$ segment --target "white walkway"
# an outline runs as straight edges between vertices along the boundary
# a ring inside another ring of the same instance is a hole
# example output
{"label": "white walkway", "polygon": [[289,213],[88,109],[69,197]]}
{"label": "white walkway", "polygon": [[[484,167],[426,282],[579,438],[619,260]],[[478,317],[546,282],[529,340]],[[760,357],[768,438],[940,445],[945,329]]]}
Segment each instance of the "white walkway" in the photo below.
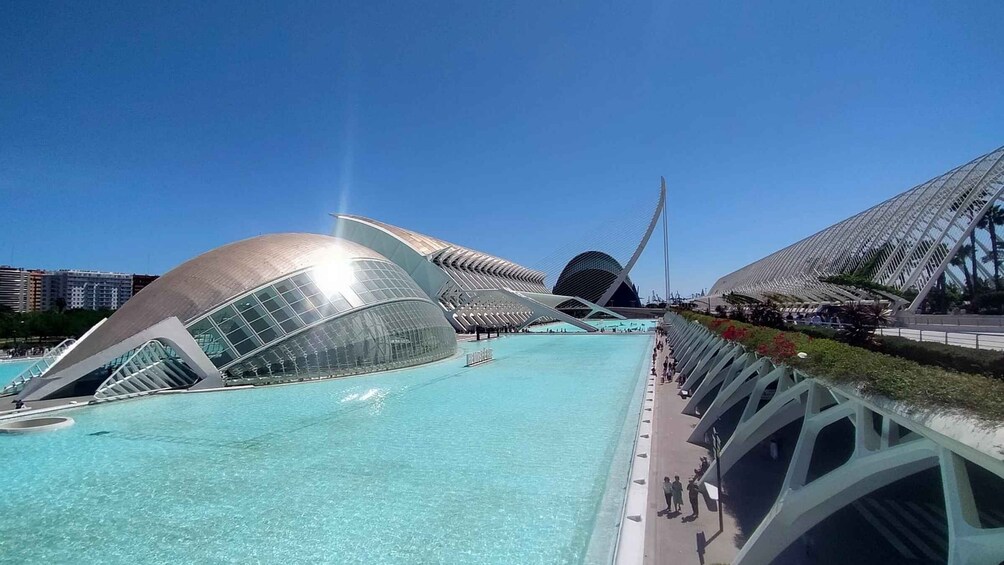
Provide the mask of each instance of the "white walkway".
{"label": "white walkway", "polygon": [[896,336],[922,342],[932,342],[978,349],[1004,351],[1004,333],[981,333],[951,332],[902,328],[881,328],[876,333],[887,336]]}

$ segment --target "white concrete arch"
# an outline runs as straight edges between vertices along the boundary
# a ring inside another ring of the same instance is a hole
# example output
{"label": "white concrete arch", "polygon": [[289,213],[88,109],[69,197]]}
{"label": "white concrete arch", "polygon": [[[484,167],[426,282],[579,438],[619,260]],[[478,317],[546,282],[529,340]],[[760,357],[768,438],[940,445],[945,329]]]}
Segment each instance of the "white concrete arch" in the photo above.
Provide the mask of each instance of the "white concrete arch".
{"label": "white concrete arch", "polygon": [[[925,470],[937,469],[941,476],[948,533],[947,555],[949,564],[997,565],[1004,556],[1004,528],[981,527],[980,510],[970,483],[966,462],[985,468],[1004,481],[1004,463],[996,451],[1004,441],[1004,430],[985,430],[979,426],[966,427],[953,418],[917,417],[917,412],[882,399],[863,396],[855,389],[833,385],[746,351],[734,356],[733,345],[696,323],[690,323],[675,314],[667,314],[667,336],[679,362],[688,364],[693,371],[706,373],[699,388],[721,384],[688,440],[707,445],[709,433],[724,412],[746,401],[737,426],[726,441],[720,455],[702,479],[712,485],[719,470],[726,480],[740,458],[791,424],[802,421],[779,494],[768,513],[747,540],[733,563],[739,565],[769,563],[803,534],[845,506],[885,486]],[[822,430],[845,419],[853,425],[853,448],[848,460],[809,481],[810,463]],[[777,387],[766,403],[764,393],[771,386]],[[712,359],[717,359],[712,368],[705,370]],[[684,377],[693,379],[685,367]]]}

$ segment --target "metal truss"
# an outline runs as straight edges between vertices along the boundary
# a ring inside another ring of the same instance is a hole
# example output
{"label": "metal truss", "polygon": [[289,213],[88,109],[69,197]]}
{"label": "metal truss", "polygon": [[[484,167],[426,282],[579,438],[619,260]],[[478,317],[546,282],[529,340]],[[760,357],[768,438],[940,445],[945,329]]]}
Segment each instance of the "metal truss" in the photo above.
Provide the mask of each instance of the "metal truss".
{"label": "metal truss", "polygon": [[146,394],[160,390],[189,387],[201,379],[183,363],[179,361],[177,354],[158,340],[150,340],[134,351],[98,388],[94,395],[96,400],[114,400]]}
{"label": "metal truss", "polygon": [[[711,484],[719,468],[725,477],[743,456],[788,425],[802,420],[799,436],[781,488],[773,506],[743,546],[734,563],[738,565],[769,563],[809,529],[843,508],[882,487],[924,470],[936,468],[940,471],[948,536],[948,564],[998,564],[1004,554],[1004,528],[984,527],[970,481],[966,460],[1004,478],[1004,462],[997,456],[951,438],[911,417],[893,404],[860,396],[854,391],[832,385],[745,350],[741,345],[725,340],[698,323],[690,323],[676,314],[668,314],[668,338],[685,378],[684,388],[693,394],[683,412],[701,416],[688,441],[706,445],[712,428],[731,408],[744,406],[735,430],[728,437],[721,454],[704,475]],[[847,419],[854,427],[854,450],[847,461],[819,477],[808,477],[813,452],[821,448],[816,440],[825,428]]]}
{"label": "metal truss", "polygon": [[[732,292],[760,298],[782,295],[804,303],[834,303],[871,298],[870,293],[822,282],[820,278],[851,273],[866,277],[877,284],[903,292],[913,289],[918,293],[906,310],[914,312],[944,272],[961,285],[962,280],[948,269],[963,245],[974,245],[977,254],[986,254],[995,244],[976,239],[974,232],[986,212],[999,203],[1004,191],[1004,148],[1000,148],[757,261],[719,279],[708,294],[713,297]],[[977,261],[968,268],[983,279],[994,280],[993,267]]]}

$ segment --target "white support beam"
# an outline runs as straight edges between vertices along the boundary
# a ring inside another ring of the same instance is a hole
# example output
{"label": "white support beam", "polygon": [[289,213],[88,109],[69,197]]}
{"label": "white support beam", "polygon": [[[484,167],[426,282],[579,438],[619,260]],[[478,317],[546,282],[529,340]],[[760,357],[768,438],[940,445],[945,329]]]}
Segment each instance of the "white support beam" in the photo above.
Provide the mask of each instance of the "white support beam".
{"label": "white support beam", "polygon": [[797,488],[784,488],[771,510],[747,541],[733,563],[737,565],[759,565],[771,562],[792,543],[814,526],[855,500],[891,483],[937,465],[937,446],[929,440],[921,439],[898,446],[857,457],[807,485],[803,483]]}

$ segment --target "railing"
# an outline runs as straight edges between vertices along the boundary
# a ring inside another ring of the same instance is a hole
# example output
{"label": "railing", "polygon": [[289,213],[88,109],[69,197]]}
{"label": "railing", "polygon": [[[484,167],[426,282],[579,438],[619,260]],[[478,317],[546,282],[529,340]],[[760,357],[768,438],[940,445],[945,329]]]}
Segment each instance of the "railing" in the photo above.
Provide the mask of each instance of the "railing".
{"label": "railing", "polygon": [[[916,329],[900,327],[877,328],[876,335],[900,337],[920,342],[931,342],[983,350],[1004,351],[1004,329],[999,333],[952,332],[924,329]],[[818,327],[827,327],[833,329],[841,329],[842,325],[838,323],[828,322],[818,322],[813,324],[800,324]],[[971,325],[962,322],[962,326]]]}
{"label": "railing", "polygon": [[948,326],[1000,327],[1004,328],[1004,316],[996,315],[975,315],[971,314],[949,315],[939,315],[935,314],[921,315],[901,314],[897,316],[897,325],[902,325],[907,327],[919,325]]}
{"label": "railing", "polygon": [[902,328],[881,328],[876,331],[879,335],[900,337],[922,342],[932,342],[984,350],[1004,351],[1004,334],[947,332],[943,331]]}
{"label": "railing", "polygon": [[31,379],[39,377],[45,374],[51,366],[55,364],[69,349],[77,341],[71,338],[65,340],[49,350],[39,359],[36,362],[29,366],[0,391],[0,395],[19,393]]}
{"label": "railing", "polygon": [[467,362],[465,366],[472,366],[493,360],[493,350],[489,348],[482,350],[466,354]]}

